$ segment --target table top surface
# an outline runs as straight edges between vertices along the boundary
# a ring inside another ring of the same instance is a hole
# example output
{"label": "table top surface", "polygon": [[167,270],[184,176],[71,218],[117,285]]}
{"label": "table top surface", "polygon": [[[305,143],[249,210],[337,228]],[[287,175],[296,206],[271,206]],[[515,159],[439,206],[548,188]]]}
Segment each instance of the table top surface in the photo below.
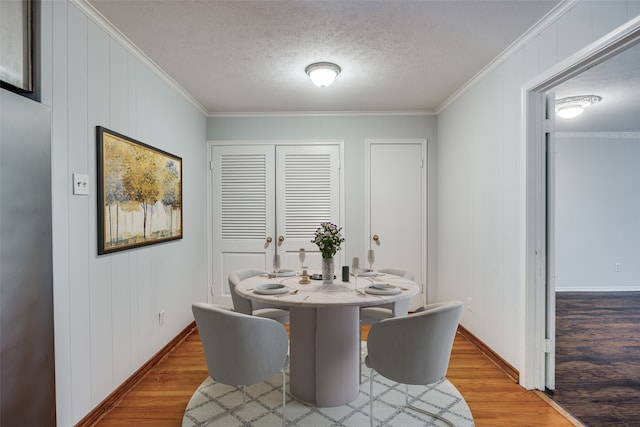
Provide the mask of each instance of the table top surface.
{"label": "table top surface", "polygon": [[[339,278],[334,280],[334,284],[322,284],[322,281],[311,280],[310,284],[300,284],[301,277],[297,275],[289,277],[273,277],[267,274],[252,277],[244,280],[236,286],[236,293],[253,300],[291,307],[324,307],[347,306],[375,306],[409,298],[419,292],[419,286],[411,280],[386,273],[380,273],[375,276],[357,277],[350,277],[350,282],[342,282]],[[387,284],[401,288],[400,292],[392,295],[384,295],[372,294],[365,292],[365,288],[373,284]],[[273,295],[259,294],[255,292],[256,288],[261,285],[275,283],[282,284],[290,290],[286,293]]]}

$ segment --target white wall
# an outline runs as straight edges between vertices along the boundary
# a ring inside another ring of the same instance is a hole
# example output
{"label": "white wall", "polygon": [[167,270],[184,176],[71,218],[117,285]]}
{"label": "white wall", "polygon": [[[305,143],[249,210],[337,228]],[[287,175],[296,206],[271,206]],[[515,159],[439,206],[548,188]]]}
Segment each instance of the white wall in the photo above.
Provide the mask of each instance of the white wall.
{"label": "white wall", "polygon": [[524,312],[521,302],[524,289],[521,254],[525,243],[522,238],[524,209],[521,177],[523,139],[521,90],[524,84],[616,28],[640,14],[640,1],[580,1],[528,39],[523,47],[504,58],[474,81],[470,89],[446,106],[438,117],[438,198],[437,202],[438,232],[438,299],[472,300],[471,311],[465,309],[461,323],[516,368],[523,372]]}
{"label": "white wall", "polygon": [[[42,102],[52,107],[53,250],[54,256],[54,310],[57,408],[58,426],[74,425],[192,321],[191,302],[206,300],[207,282],[205,220],[205,162],[206,118],[202,113],[155,74],[74,5],[66,1],[44,1],[42,5]],[[183,186],[184,236],[182,240],[101,256],[97,256],[96,125],[101,125],[183,158]],[[90,174],[90,196],[72,196],[71,176],[75,172]],[[164,308],[166,315],[164,326],[159,326],[158,312]]]}
{"label": "white wall", "polygon": [[365,211],[365,143],[366,139],[423,138],[428,140],[428,227],[428,267],[427,276],[428,296],[430,300],[436,299],[435,280],[435,256],[436,234],[435,230],[436,140],[437,129],[435,116],[429,115],[398,116],[364,115],[340,116],[229,117],[208,118],[207,140],[231,141],[278,140],[318,140],[327,139],[344,141],[345,201],[346,199],[344,232],[346,238],[345,247],[345,256],[347,260],[355,256],[365,257],[368,241],[368,237],[363,216]]}
{"label": "white wall", "polygon": [[[556,291],[640,291],[640,266],[637,261],[640,257],[640,171],[638,165],[640,158],[640,134],[556,134]],[[615,271],[619,262],[620,270]]]}

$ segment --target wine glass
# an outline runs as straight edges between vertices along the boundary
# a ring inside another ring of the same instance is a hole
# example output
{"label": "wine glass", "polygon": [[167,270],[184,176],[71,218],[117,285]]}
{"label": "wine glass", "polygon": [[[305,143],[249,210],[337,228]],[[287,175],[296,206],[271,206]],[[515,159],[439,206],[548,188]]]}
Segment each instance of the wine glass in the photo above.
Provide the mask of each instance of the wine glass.
{"label": "wine glass", "polygon": [[304,263],[306,255],[305,249],[304,248],[300,248],[299,251],[299,260],[301,264],[301,269],[304,269]]}
{"label": "wine glass", "polygon": [[360,271],[359,258],[355,256],[352,260],[352,264],[351,267],[353,276],[354,274],[355,280],[355,289],[357,289],[357,281],[358,275]]}
{"label": "wine glass", "polygon": [[368,250],[368,254],[367,257],[369,264],[370,270],[373,271],[373,270],[372,266],[375,261],[375,254],[374,250]]}
{"label": "wine glass", "polygon": [[273,265],[274,273],[278,273],[280,270],[280,256],[279,254],[275,254],[273,258]]}

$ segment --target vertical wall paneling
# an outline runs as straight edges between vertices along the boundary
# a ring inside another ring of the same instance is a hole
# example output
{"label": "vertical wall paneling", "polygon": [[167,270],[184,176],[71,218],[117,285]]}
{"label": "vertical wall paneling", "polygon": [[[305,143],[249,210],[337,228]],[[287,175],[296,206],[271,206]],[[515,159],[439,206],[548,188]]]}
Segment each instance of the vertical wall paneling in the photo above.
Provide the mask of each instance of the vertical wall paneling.
{"label": "vertical wall paneling", "polygon": [[593,3],[593,32],[592,36],[594,41],[604,36],[613,29],[622,25],[627,21],[627,0],[608,0],[606,1],[598,1]]}
{"label": "vertical wall paneling", "polygon": [[[113,338],[113,386],[119,385],[133,372],[136,365],[132,358],[130,332],[132,303],[129,298],[130,293],[129,270],[130,257],[123,253],[113,255],[110,260],[110,299],[111,303],[109,317],[110,315]],[[130,119],[129,106],[129,56],[125,49],[112,39],[109,39],[109,62],[108,66],[109,72],[108,86],[109,92],[109,119],[108,124],[109,128],[130,136],[129,123],[134,121]]]}
{"label": "vertical wall paneling", "polygon": [[[593,41],[614,30],[626,20],[638,16],[638,2],[579,1],[515,53],[504,59],[501,65],[474,83],[469,90],[438,115],[438,193],[437,197],[438,213],[438,296],[443,299],[473,300],[471,310],[465,309],[462,323],[524,374],[524,316],[522,308],[525,272],[523,268],[525,213],[526,207],[522,179],[525,165],[523,148],[522,89],[523,85],[590,45]],[[504,131],[498,134],[487,129],[486,123],[497,125]],[[487,239],[492,235],[501,242],[502,248]],[[473,206],[468,205],[467,199],[473,200]]]}
{"label": "vertical wall paneling", "polygon": [[556,40],[553,42],[556,48],[556,62],[568,57],[575,52],[572,44],[571,17],[571,12],[562,15],[552,24],[556,29]]}
{"label": "vertical wall paneling", "polygon": [[[50,1],[42,9],[43,33],[43,57],[51,59],[42,63],[43,87],[43,96],[52,106],[52,201],[54,281],[54,324],[55,328],[57,424],[67,426],[75,424],[193,320],[190,309],[192,301],[205,300],[207,279],[205,229],[205,170],[201,162],[205,152],[206,117],[157,74],[145,66],[133,53],[110,37],[100,24],[92,20],[71,1]],[[97,218],[97,190],[95,125],[103,125],[182,157],[187,173],[183,171],[185,210],[188,214],[187,227],[191,230],[182,240],[98,257],[96,248]],[[71,180],[73,172],[86,173],[90,175],[90,196],[73,196]],[[166,323],[160,327],[157,316],[160,307],[166,310]]]}
{"label": "vertical wall paneling", "polygon": [[638,0],[628,0],[627,3],[627,19],[631,19],[635,17],[640,15],[640,1]]}
{"label": "vertical wall paneling", "polygon": [[109,52],[109,63],[107,64],[109,72],[109,79],[108,83],[109,95],[108,105],[109,109],[109,128],[113,130],[129,136],[129,113],[128,109],[129,105],[129,99],[128,94],[129,90],[128,83],[128,55],[124,48],[112,39],[109,39],[108,54]]}
{"label": "vertical wall paneling", "polygon": [[[504,332],[501,340],[515,340],[520,333],[517,323],[510,320],[518,317],[519,310],[517,302],[521,298],[518,287],[508,285],[510,278],[517,277],[518,271],[518,252],[509,249],[513,238],[517,239],[519,235],[518,230],[519,190],[520,186],[518,179],[504,179],[510,176],[518,176],[519,163],[513,159],[520,159],[520,145],[516,139],[509,136],[517,134],[520,116],[518,109],[508,108],[509,105],[518,105],[520,96],[519,92],[511,89],[518,86],[522,72],[522,55],[518,53],[506,61],[503,65],[502,94],[502,101],[504,105],[500,139],[502,139],[503,161],[501,166],[502,172],[502,185],[503,199],[502,214],[503,230],[501,242],[502,252],[504,258],[503,285],[499,292],[502,300],[502,305],[505,315],[502,321]],[[509,347],[505,349],[504,357],[509,360],[515,360],[517,356],[517,349]]]}
{"label": "vertical wall paneling", "polygon": [[571,18],[570,22],[571,34],[571,50],[573,54],[586,46],[593,41],[593,1],[580,1],[577,5],[572,8],[570,12]]}
{"label": "vertical wall paneling", "polygon": [[87,171],[92,178],[89,183],[94,183],[90,192],[89,223],[83,234],[87,240],[90,261],[90,279],[87,285],[90,290],[91,364],[91,400],[93,406],[109,394],[113,384],[113,354],[111,338],[114,332],[111,325],[111,276],[110,271],[111,257],[97,257],[97,199],[98,187],[96,159],[96,139],[95,124],[108,125],[110,116],[109,71],[110,56],[109,47],[109,38],[94,22],[88,21],[88,39],[87,48],[89,93],[88,118],[85,128],[87,151],[92,154],[87,157]]}
{"label": "vertical wall paneling", "polygon": [[524,64],[524,70],[523,81],[528,81],[533,78],[540,73],[540,51],[541,47],[539,38],[533,38],[527,45],[522,48]]}
{"label": "vertical wall paneling", "polygon": [[54,225],[52,229],[54,278],[54,318],[55,340],[57,425],[73,425],[73,409],[75,405],[72,397],[73,389],[72,372],[71,327],[70,268],[68,263],[69,243],[69,224],[67,216],[70,193],[70,183],[67,177],[68,166],[67,91],[67,58],[68,54],[67,37],[67,2],[51,2],[51,18],[45,19],[44,14],[48,9],[42,9],[43,13],[43,21],[48,21],[51,29],[51,69],[42,73],[44,81],[49,78],[44,75],[51,75],[50,95],[44,95],[48,92],[43,86],[43,99],[51,97],[52,115],[52,221]]}
{"label": "vertical wall paneling", "polygon": [[557,61],[557,46],[555,42],[557,39],[557,25],[551,25],[544,30],[543,30],[539,37],[540,43],[540,69],[544,70],[554,65]]}
{"label": "vertical wall paneling", "polygon": [[[68,208],[69,233],[70,293],[72,364],[72,396],[74,403],[74,419],[81,417],[90,406],[92,393],[91,380],[90,315],[91,311],[89,285],[89,250],[86,232],[88,225],[88,216],[89,202],[87,197],[70,196]],[[67,180],[66,192],[71,193],[71,176],[74,171],[85,172],[87,168],[86,128],[87,124],[87,18],[75,6],[68,6],[68,58],[67,67],[68,83],[67,118],[69,150],[68,155],[68,169],[64,172]]]}

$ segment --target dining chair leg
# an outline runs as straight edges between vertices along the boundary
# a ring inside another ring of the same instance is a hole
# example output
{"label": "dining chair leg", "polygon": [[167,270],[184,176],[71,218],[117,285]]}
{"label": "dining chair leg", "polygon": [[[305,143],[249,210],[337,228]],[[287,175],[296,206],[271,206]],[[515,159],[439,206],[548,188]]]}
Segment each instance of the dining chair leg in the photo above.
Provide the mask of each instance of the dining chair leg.
{"label": "dining chair leg", "polygon": [[282,423],[283,427],[287,426],[286,425],[286,379],[285,370],[283,369],[281,370],[282,376]]}
{"label": "dining chair leg", "polygon": [[455,427],[453,423],[439,415],[435,414],[414,406],[409,403],[409,401],[408,384],[405,384],[405,395],[406,407],[413,410],[437,419],[445,423],[449,426],[451,427]]}
{"label": "dining chair leg", "polygon": [[247,404],[246,403],[246,385],[243,385],[243,405]]}
{"label": "dining chair leg", "polygon": [[359,384],[362,384],[362,321],[360,318],[358,323],[359,327],[359,356]]}
{"label": "dining chair leg", "polygon": [[373,375],[374,377],[373,371],[374,373],[373,367],[370,371],[369,382],[370,380],[370,397],[369,408],[370,426],[373,427],[374,423],[373,422]]}

